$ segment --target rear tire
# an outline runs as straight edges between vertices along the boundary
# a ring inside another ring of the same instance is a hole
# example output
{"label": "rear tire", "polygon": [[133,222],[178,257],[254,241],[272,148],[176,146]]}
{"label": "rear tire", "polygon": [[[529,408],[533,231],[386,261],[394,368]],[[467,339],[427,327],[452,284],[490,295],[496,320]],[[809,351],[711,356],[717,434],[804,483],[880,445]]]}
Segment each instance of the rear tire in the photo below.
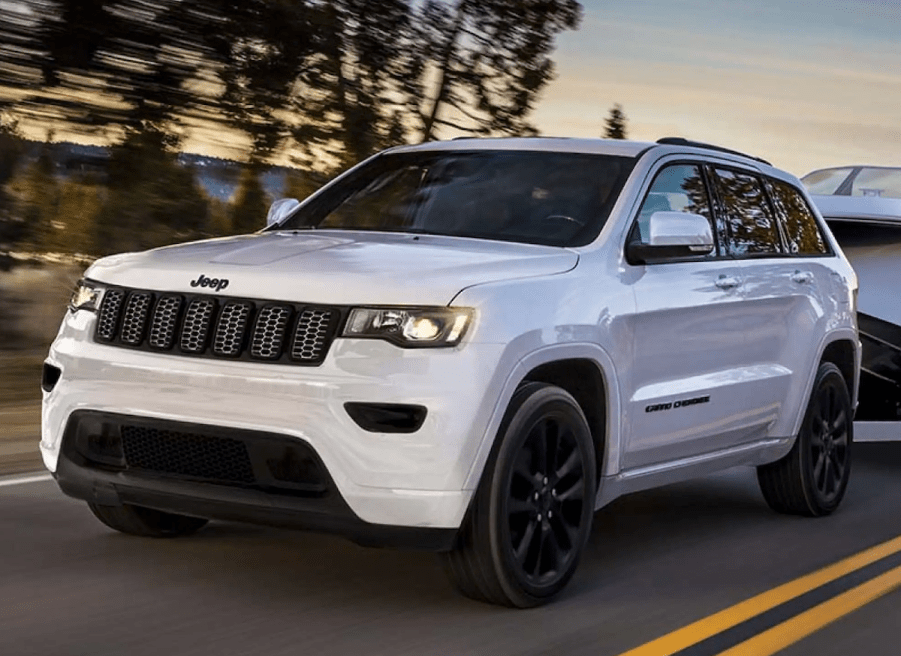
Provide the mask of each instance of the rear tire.
{"label": "rear tire", "polygon": [[790,452],[779,461],[757,468],[758,481],[765,500],[777,512],[810,516],[828,515],[837,509],[845,493],[850,474],[853,427],[850,397],[845,380],[837,366],[826,361],[819,367],[801,429]]}
{"label": "rear tire", "polygon": [[198,518],[169,513],[144,507],[125,504],[118,506],[106,506],[89,502],[88,506],[96,517],[105,525],[115,530],[126,534],[144,537],[156,537],[160,538],[186,536],[194,533],[207,524],[207,519]]}
{"label": "rear tire", "polygon": [[514,394],[478,488],[453,550],[443,556],[447,573],[460,592],[471,598],[495,604],[522,608],[536,606],[548,601],[566,585],[574,573],[590,532],[594,509],[596,482],[596,461],[591,433],[584,415],[574,398],[561,388],[541,383],[526,383]]}

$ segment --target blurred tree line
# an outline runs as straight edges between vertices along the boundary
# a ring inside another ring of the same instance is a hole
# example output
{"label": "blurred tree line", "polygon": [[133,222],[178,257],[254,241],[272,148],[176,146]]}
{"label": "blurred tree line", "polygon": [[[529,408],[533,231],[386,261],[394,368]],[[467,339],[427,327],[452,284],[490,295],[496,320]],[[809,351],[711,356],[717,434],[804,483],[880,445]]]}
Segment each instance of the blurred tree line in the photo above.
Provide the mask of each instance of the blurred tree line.
{"label": "blurred tree line", "polygon": [[[274,162],[288,160],[302,172],[289,183],[288,195],[304,197],[330,175],[385,147],[453,135],[536,135],[529,117],[539,95],[555,73],[551,56],[558,33],[578,28],[583,8],[574,0],[11,0],[0,4],[0,251],[17,244],[39,249],[100,254],[149,247],[193,237],[254,231],[262,225],[268,203],[259,174]],[[191,172],[175,159],[188,137],[204,127],[223,143],[246,140],[245,166],[233,202],[226,206],[204,195]],[[94,173],[56,177],[47,151],[26,166],[21,165],[25,125],[103,140],[111,144],[105,176]]]}

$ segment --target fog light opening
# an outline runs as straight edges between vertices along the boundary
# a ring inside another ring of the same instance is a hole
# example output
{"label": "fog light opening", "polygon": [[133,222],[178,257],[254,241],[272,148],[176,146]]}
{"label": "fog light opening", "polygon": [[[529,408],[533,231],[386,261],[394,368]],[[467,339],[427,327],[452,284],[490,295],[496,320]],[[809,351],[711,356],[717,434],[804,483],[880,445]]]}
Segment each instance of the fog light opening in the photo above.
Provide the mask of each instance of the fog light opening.
{"label": "fog light opening", "polygon": [[43,363],[41,387],[44,392],[51,392],[59,381],[62,373],[61,369],[47,363]]}
{"label": "fog light opening", "polygon": [[344,406],[349,415],[360,427],[369,432],[396,433],[411,433],[417,431],[422,425],[427,414],[427,409],[422,405],[374,403],[348,402]]}

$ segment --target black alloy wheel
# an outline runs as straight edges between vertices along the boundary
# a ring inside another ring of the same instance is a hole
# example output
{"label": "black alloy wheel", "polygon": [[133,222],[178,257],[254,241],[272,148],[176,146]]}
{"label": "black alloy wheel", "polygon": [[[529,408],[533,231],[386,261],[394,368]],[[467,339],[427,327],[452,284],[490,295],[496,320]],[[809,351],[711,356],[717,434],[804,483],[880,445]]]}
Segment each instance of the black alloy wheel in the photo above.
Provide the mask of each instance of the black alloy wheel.
{"label": "black alloy wheel", "polygon": [[820,364],[800,431],[790,452],[779,461],[758,467],[758,479],[762,493],[768,504],[777,512],[814,516],[828,515],[837,509],[846,491],[851,471],[851,448],[853,441],[853,421],[850,397],[845,379],[836,365],[826,362]]}
{"label": "black alloy wheel", "polygon": [[847,394],[844,389],[839,390],[833,379],[829,384],[823,386],[813,402],[812,415],[810,421],[810,461],[813,465],[813,480],[820,499],[827,504],[834,502],[837,496],[843,493],[847,481],[846,472],[850,466],[850,416],[846,406],[839,398],[842,393]]}
{"label": "black alloy wheel", "polygon": [[549,413],[541,418],[530,430],[509,474],[503,512],[507,519],[503,540],[510,550],[510,555],[517,562],[526,580],[533,586],[552,581],[567,570],[569,562],[576,554],[579,538],[583,505],[594,501],[585,498],[585,475],[578,443],[574,430],[564,417]]}
{"label": "black alloy wheel", "polygon": [[463,594],[482,601],[516,607],[532,607],[546,602],[563,589],[574,573],[589,535],[594,511],[596,484],[596,463],[592,436],[583,412],[573,397],[559,387],[541,383],[525,383],[513,396],[482,478],[453,550],[444,556],[446,568],[451,579]]}

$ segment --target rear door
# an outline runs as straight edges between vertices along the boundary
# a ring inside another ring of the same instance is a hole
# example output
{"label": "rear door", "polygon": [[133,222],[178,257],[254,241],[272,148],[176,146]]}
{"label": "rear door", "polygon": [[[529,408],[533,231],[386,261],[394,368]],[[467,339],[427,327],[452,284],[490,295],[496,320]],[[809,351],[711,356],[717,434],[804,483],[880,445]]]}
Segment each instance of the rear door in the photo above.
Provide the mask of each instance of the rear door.
{"label": "rear door", "polygon": [[827,332],[825,321],[835,314],[830,307],[835,301],[830,297],[838,281],[832,279],[833,271],[824,264],[822,258],[831,256],[811,214],[806,221],[800,214],[809,210],[800,195],[786,182],[766,178],[756,172],[728,167],[712,167],[711,175],[718,213],[722,213],[727,229],[727,248],[740,269],[743,282],[742,295],[745,306],[741,383],[736,390],[747,403],[745,421],[749,432],[745,439],[790,437],[786,422],[780,422],[786,408],[794,409],[804,406],[803,394],[823,335]]}

